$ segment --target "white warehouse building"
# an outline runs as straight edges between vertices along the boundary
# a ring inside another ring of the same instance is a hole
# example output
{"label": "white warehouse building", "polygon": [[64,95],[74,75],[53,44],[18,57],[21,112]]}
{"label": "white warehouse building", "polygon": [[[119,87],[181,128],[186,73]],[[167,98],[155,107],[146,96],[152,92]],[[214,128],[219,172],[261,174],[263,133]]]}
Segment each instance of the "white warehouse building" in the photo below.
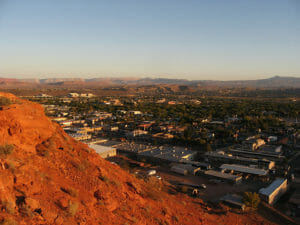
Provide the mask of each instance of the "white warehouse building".
{"label": "white warehouse building", "polygon": [[93,144],[89,144],[88,146],[96,151],[96,153],[97,153],[103,158],[107,158],[111,157],[116,156],[116,149],[114,148],[101,145]]}
{"label": "white warehouse building", "polygon": [[260,198],[270,204],[274,204],[287,190],[288,186],[287,181],[287,179],[282,178],[278,178],[269,185],[268,187],[259,189]]}

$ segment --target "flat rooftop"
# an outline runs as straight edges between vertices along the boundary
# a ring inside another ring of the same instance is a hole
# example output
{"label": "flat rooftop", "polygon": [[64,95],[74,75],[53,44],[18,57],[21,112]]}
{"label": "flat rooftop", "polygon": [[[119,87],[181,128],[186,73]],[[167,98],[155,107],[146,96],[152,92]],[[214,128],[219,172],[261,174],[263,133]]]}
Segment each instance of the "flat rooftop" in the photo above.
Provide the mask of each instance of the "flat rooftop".
{"label": "flat rooftop", "polygon": [[233,180],[234,181],[238,179],[239,178],[240,178],[239,176],[231,174],[225,173],[219,171],[213,170],[208,170],[204,172],[204,174],[220,178],[229,180]]}
{"label": "flat rooftop", "polygon": [[196,153],[195,151],[189,150],[182,147],[170,147],[162,146],[159,148],[153,149],[139,153],[139,155],[144,156],[153,157],[171,161],[177,161],[175,162],[182,161],[189,161]]}
{"label": "flat rooftop", "polygon": [[259,193],[267,196],[271,195],[276,189],[280,187],[283,183],[287,181],[287,180],[283,178],[279,178],[277,179],[271,183],[268,187],[264,188],[261,188],[259,191]]}
{"label": "flat rooftop", "polygon": [[259,175],[264,176],[268,174],[268,171],[263,169],[254,168],[246,166],[235,164],[224,164],[219,167],[222,169],[231,170],[244,173]]}
{"label": "flat rooftop", "polygon": [[93,144],[88,144],[89,147],[93,149],[99,154],[100,154],[110,151],[115,150],[115,148],[105,146],[101,145]]}

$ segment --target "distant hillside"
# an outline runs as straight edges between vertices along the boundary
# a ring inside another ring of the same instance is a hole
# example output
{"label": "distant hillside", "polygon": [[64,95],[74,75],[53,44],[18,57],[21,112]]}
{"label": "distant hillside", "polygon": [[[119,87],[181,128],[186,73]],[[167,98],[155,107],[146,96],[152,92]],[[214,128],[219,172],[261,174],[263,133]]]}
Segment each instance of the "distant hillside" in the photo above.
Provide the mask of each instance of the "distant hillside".
{"label": "distant hillside", "polygon": [[271,88],[300,88],[300,78],[294,77],[284,77],[277,76],[270,78],[266,79],[252,80],[234,80],[230,81],[200,80],[175,79],[159,78],[93,78],[89,79],[79,78],[59,78],[37,79],[16,79],[0,78],[0,86],[12,86],[16,87],[21,86],[50,86],[83,87],[112,86],[133,85],[137,86],[152,85],[184,85],[203,88],[210,87],[217,87],[221,88],[223,87],[227,88],[234,87]]}

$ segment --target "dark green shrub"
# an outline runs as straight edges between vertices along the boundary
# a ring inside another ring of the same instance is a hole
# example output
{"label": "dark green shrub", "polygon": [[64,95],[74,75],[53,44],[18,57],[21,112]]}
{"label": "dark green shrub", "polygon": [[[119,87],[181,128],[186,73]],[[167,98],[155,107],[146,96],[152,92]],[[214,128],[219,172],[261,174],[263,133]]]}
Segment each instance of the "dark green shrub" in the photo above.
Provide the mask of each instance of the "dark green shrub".
{"label": "dark green shrub", "polygon": [[0,96],[0,106],[7,106],[12,104],[12,101],[10,99],[3,96]]}
{"label": "dark green shrub", "polygon": [[15,145],[7,144],[3,144],[5,145],[1,145],[0,148],[0,156],[2,155],[6,155],[4,156],[11,154],[13,152],[14,146]]}
{"label": "dark green shrub", "polygon": [[258,206],[260,202],[260,199],[258,194],[254,192],[245,192],[243,196],[243,201],[247,207],[250,207],[252,209],[257,209]]}

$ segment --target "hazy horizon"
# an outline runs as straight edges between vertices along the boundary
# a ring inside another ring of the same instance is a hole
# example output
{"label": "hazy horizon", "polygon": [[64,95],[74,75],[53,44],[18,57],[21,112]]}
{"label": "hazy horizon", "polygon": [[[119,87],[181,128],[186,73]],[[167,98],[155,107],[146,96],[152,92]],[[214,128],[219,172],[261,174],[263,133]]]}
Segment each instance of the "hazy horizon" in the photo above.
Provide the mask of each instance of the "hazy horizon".
{"label": "hazy horizon", "polygon": [[180,78],[172,77],[174,78],[169,77],[159,76],[146,76],[142,77],[136,76],[102,76],[74,77],[59,76],[49,77],[45,76],[37,77],[33,77],[23,78],[25,77],[1,76],[0,74],[0,78],[9,79],[31,80],[35,80],[60,79],[81,79],[85,80],[92,79],[125,79],[123,80],[130,79],[175,79],[193,81],[198,81],[196,80],[203,81],[208,80],[215,81],[245,81],[269,79],[276,77],[285,78],[300,78],[300,77],[294,76],[283,76],[275,75],[271,77],[267,77],[254,79],[222,79],[198,79]]}
{"label": "hazy horizon", "polygon": [[26,1],[16,0],[0,0],[0,77],[24,79],[69,78],[124,77],[184,79],[195,80],[247,80],[264,79],[276,76],[300,77],[300,2],[296,0],[258,0],[248,1],[232,0],[224,1],[216,0],[208,1],[192,0],[186,1],[172,0],[156,0],[152,1],[134,0],[123,1],[117,0],[107,2],[90,0],[86,1],[30,0]]}

